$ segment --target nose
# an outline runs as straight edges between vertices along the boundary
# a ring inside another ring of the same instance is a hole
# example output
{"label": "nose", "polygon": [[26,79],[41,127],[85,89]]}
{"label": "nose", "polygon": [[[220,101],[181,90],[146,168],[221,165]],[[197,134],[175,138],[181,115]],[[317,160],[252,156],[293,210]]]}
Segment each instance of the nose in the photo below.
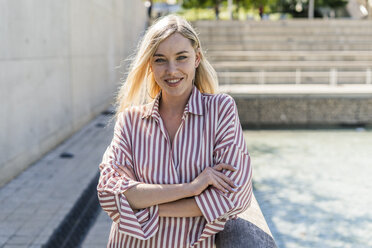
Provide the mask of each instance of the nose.
{"label": "nose", "polygon": [[171,75],[175,73],[176,71],[177,73],[177,67],[175,63],[173,62],[169,62],[168,65],[167,69],[167,73]]}

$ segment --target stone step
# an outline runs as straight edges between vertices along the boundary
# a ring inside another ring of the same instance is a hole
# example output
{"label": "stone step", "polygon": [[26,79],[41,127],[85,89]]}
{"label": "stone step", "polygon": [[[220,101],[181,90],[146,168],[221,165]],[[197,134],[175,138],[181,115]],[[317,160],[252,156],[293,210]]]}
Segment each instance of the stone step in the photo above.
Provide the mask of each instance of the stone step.
{"label": "stone step", "polygon": [[341,19],[335,19],[331,20],[317,19],[312,20],[306,19],[294,19],[292,20],[264,21],[259,21],[261,22],[246,20],[248,21],[238,21],[234,20],[230,21],[229,20],[217,21],[207,21],[203,20],[197,21],[192,22],[195,27],[202,28],[220,28],[241,27],[262,28],[266,27],[285,28],[294,28],[298,27],[317,28],[332,27],[336,28],[349,27],[371,27],[372,20],[363,20]]}
{"label": "stone step", "polygon": [[279,61],[262,61],[258,62],[254,61],[219,61],[212,64],[217,72],[246,72],[266,70],[273,71],[286,71],[291,70],[296,71],[296,69],[311,71],[328,71],[332,69],[348,71],[346,70],[363,70],[372,69],[372,61]]}
{"label": "stone step", "polygon": [[226,43],[222,44],[221,43],[205,44],[202,43],[202,45],[206,51],[225,51],[223,50],[239,51],[243,50],[250,51],[305,51],[303,50],[312,51],[338,51],[342,50],[353,51],[359,51],[363,50],[368,51],[372,51],[372,42],[346,44],[341,42],[339,43],[325,44],[321,42],[311,42],[300,44],[296,43],[280,42],[262,43],[256,42],[258,43],[233,44]]}
{"label": "stone step", "polygon": [[[329,96],[330,97],[354,97],[352,98],[367,97],[371,101],[370,97],[372,93],[372,85],[339,85],[335,86],[329,85],[295,85],[291,84],[283,85],[245,85],[233,84],[231,85],[223,85],[219,87],[219,91],[225,93],[230,94],[234,96],[251,98],[253,99],[268,96],[274,96],[278,97],[283,96],[305,97],[313,98]],[[371,122],[372,120],[372,116],[369,116]]]}
{"label": "stone step", "polygon": [[218,72],[219,83],[222,85],[229,84],[333,84],[331,83],[340,84],[371,84],[371,71],[337,71],[336,78],[333,78],[333,72],[298,71],[272,72],[274,71],[260,71],[258,72]]}
{"label": "stone step", "polygon": [[369,22],[368,25],[348,26],[333,26],[323,25],[315,27],[308,26],[304,25],[295,27],[275,26],[255,27],[256,26],[246,25],[228,26],[222,27],[217,25],[215,26],[205,28],[197,26],[197,31],[202,35],[210,35],[231,34],[236,34],[240,35],[249,33],[252,34],[271,34],[269,33],[278,34],[284,33],[289,34],[303,33],[312,34],[345,34],[345,35],[349,32],[352,34],[363,34],[363,32],[368,32],[369,34],[372,30],[372,22]]}
{"label": "stone step", "polygon": [[255,35],[259,36],[276,35],[297,35],[301,34],[318,35],[366,35],[372,33],[372,27],[342,27],[344,28],[336,27],[323,27],[309,28],[305,26],[296,28],[284,28],[280,27],[276,28],[272,27],[267,27],[256,29],[249,27],[239,27],[233,26],[231,27],[222,28],[216,27],[212,28],[204,29],[197,28],[199,34],[203,37],[210,36],[214,37],[223,35],[236,36]]}
{"label": "stone step", "polygon": [[372,51],[305,51],[208,51],[206,54],[208,60],[212,62],[216,61],[372,61]]}
{"label": "stone step", "polygon": [[330,35],[318,35],[304,36],[304,34],[293,35],[281,34],[277,35],[273,34],[263,35],[245,34],[240,36],[236,35],[206,36],[201,38],[203,42],[202,44],[218,43],[224,43],[235,44],[244,43],[267,42],[296,42],[300,43],[317,42],[333,43],[334,42],[341,43],[339,42],[348,43],[372,42],[372,32],[371,34],[355,35],[349,35],[351,36],[334,34]]}

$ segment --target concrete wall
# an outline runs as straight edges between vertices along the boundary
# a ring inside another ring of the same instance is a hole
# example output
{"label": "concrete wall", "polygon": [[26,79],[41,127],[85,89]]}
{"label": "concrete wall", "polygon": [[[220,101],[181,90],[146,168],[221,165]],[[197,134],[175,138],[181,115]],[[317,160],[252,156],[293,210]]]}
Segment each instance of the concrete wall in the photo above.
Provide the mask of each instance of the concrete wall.
{"label": "concrete wall", "polygon": [[292,128],[337,127],[355,127],[372,126],[372,101],[371,97],[354,95],[346,96],[311,96],[265,96],[253,97],[248,95],[244,96],[240,95],[239,96],[233,95],[238,107],[240,120],[243,127],[248,128]]}
{"label": "concrete wall", "polygon": [[125,68],[116,68],[122,60],[132,53],[139,36],[146,26],[146,11],[141,0],[37,0],[5,0],[0,2],[0,152],[0,185],[4,184],[22,171],[48,151],[80,128],[112,103],[112,98]]}

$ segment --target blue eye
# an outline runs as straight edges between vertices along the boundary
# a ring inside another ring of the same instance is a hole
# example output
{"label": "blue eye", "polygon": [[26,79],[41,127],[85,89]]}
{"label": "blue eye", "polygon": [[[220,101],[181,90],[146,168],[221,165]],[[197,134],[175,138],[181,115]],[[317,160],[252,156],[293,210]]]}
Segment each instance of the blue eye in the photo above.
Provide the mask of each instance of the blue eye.
{"label": "blue eye", "polygon": [[187,58],[187,56],[180,56],[176,58],[178,59],[176,60],[182,60]]}
{"label": "blue eye", "polygon": [[159,58],[157,59],[155,59],[156,64],[157,63],[160,63],[165,62],[165,59]]}

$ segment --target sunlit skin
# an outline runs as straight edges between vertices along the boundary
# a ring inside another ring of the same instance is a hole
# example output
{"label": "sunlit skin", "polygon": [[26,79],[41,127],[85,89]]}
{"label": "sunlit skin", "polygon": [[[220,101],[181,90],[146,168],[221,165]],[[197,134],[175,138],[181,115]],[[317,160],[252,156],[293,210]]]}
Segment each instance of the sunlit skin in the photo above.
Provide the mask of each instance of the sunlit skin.
{"label": "sunlit skin", "polygon": [[192,90],[193,84],[193,80],[195,76],[195,72],[200,62],[200,52],[192,47],[190,40],[178,33],[174,33],[166,39],[160,43],[158,48],[155,52],[150,62],[150,68],[156,82],[162,90],[162,97],[160,101],[160,106],[159,111],[168,132],[171,144],[180,125],[184,109]]}
{"label": "sunlit skin", "polygon": [[[187,98],[191,92],[193,79],[195,75],[195,71],[200,62],[200,53],[193,48],[190,40],[178,33],[175,33],[160,43],[151,61],[150,66],[154,76],[155,80],[162,89],[164,98],[175,97]],[[177,80],[177,83],[173,82]]]}

